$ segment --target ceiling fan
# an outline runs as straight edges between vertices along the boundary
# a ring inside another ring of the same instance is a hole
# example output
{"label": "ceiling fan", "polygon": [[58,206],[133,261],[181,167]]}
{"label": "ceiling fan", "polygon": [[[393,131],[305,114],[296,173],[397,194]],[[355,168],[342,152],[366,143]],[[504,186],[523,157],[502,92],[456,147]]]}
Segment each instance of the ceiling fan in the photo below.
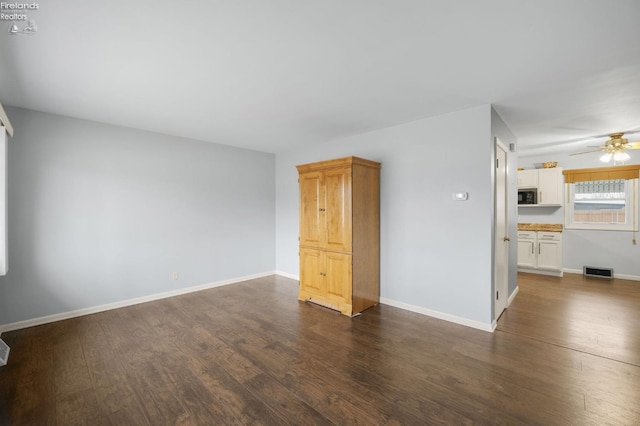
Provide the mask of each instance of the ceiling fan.
{"label": "ceiling fan", "polygon": [[[614,133],[608,134],[609,138],[602,147],[590,146],[590,147],[599,149],[576,153],[569,155],[577,155],[601,151],[605,153],[600,157],[600,161],[607,163],[613,159],[615,164],[617,162],[625,162],[631,158],[625,150],[632,149],[640,149],[640,141],[629,143],[628,139],[623,138],[624,132]],[[627,133],[638,133],[636,131]]]}

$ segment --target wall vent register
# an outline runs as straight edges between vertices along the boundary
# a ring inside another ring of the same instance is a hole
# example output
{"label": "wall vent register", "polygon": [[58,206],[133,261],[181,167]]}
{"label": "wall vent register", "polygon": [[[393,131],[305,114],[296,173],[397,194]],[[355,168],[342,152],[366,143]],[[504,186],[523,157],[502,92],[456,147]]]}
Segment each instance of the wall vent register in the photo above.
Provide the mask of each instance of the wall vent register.
{"label": "wall vent register", "polygon": [[603,268],[587,266],[583,266],[583,276],[602,278],[609,279],[613,279],[614,273],[612,268]]}

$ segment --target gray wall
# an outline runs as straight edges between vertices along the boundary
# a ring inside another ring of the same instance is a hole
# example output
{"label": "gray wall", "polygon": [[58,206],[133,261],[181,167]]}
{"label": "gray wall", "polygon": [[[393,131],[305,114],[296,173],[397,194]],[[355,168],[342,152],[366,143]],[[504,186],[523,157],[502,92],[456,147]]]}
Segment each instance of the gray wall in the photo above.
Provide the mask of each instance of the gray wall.
{"label": "gray wall", "polygon": [[[493,184],[491,179],[493,147],[491,132],[491,106],[480,107],[405,124],[280,154],[276,157],[277,226],[276,261],[278,271],[298,275],[298,204],[299,198],[295,165],[351,155],[358,156],[381,162],[381,296],[396,301],[488,324],[492,321],[492,262]],[[452,201],[453,192],[469,192],[469,201]]]}
{"label": "gray wall", "polygon": [[[584,265],[614,268],[615,274],[640,279],[640,245],[632,243],[633,234],[627,231],[569,230],[565,229],[563,233],[563,265],[565,269],[576,270],[581,270]],[[533,156],[521,156],[518,160],[519,167],[530,168],[540,168],[543,161],[558,161],[558,166],[564,169],[572,169],[602,167],[607,165],[599,161],[600,153],[593,153],[575,156],[570,156],[566,154],[545,154]],[[550,208],[519,208],[519,221],[526,223],[565,223],[564,212],[564,207]],[[626,164],[640,164],[640,151],[629,151],[632,158]],[[583,151],[583,148],[576,148],[575,152]],[[631,140],[636,141],[632,136]]]}
{"label": "gray wall", "polygon": [[[15,128],[15,137],[9,141],[8,185],[9,247],[9,275],[0,279],[0,325],[243,276],[275,270],[275,155],[268,154],[8,107],[8,114]],[[172,280],[173,271],[181,273],[179,281]]]}

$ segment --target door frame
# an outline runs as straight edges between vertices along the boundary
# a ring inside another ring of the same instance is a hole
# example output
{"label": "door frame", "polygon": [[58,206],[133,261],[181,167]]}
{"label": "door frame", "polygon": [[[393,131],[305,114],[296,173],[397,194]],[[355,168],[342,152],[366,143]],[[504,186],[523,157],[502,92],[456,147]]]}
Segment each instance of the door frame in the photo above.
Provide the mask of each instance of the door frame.
{"label": "door frame", "polygon": [[[508,155],[509,149],[498,137],[494,137],[495,147],[494,202],[494,277],[492,289],[493,307],[493,314],[496,322],[508,305],[509,256],[509,225],[508,214],[509,210],[508,181]],[[501,157],[504,159],[503,170],[499,162]],[[499,172],[502,169],[503,179],[500,179]],[[504,153],[502,157],[500,152]]]}

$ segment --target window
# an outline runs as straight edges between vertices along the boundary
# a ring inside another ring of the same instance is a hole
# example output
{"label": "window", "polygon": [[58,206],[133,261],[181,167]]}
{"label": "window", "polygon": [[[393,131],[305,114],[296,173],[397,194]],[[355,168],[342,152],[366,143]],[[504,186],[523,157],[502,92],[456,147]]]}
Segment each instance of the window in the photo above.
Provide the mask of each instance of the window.
{"label": "window", "polygon": [[627,230],[637,230],[638,216],[638,207],[637,202],[638,194],[637,185],[638,179],[608,179],[606,180],[599,180],[581,181],[567,184],[568,202],[565,210],[566,222],[566,227],[572,229]]}

